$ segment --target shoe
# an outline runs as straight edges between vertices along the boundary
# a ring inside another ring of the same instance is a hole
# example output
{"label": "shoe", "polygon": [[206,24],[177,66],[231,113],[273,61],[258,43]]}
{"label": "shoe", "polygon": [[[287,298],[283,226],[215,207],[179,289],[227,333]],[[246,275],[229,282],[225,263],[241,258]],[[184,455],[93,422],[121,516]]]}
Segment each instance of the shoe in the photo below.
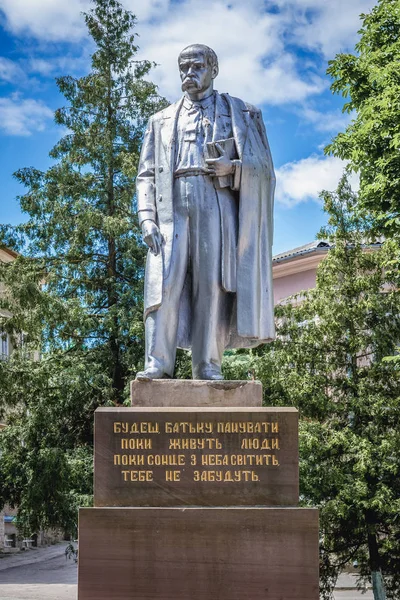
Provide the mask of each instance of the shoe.
{"label": "shoe", "polygon": [[193,377],[194,379],[203,380],[224,380],[220,367],[218,367],[212,364],[207,364],[195,370]]}
{"label": "shoe", "polygon": [[141,381],[150,381],[156,379],[168,379],[171,377],[161,370],[155,367],[149,367],[143,371],[137,372],[135,379]]}

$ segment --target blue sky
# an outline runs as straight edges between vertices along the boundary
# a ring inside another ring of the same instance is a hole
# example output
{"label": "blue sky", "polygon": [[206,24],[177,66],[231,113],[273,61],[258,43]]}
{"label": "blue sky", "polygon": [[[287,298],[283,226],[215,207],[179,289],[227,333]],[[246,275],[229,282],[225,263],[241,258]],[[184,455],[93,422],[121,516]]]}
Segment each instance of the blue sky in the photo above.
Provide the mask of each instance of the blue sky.
{"label": "blue sky", "polygon": [[[260,107],[266,124],[278,179],[275,206],[275,233],[274,252],[279,253],[311,241],[325,220],[318,197],[320,189],[334,190],[344,167],[339,159],[324,156],[323,148],[349,121],[349,117],[341,113],[343,99],[332,95],[329,89],[330,81],[326,74],[327,62],[339,52],[353,51],[361,23],[358,15],[369,11],[375,3],[371,0],[123,0],[123,5],[137,15],[139,58],[153,59],[158,65],[151,78],[158,83],[160,92],[173,102],[181,94],[176,58],[181,49],[192,42],[206,43],[217,52],[220,62],[220,72],[215,86],[220,92],[226,91]],[[91,48],[80,12],[90,7],[90,0],[0,0],[0,172],[1,178],[0,223],[19,223],[23,218],[16,197],[25,191],[11,176],[14,171],[27,165],[46,170],[50,163],[48,152],[63,133],[53,122],[53,111],[66,103],[56,87],[55,76],[68,74],[79,76],[88,71]]]}

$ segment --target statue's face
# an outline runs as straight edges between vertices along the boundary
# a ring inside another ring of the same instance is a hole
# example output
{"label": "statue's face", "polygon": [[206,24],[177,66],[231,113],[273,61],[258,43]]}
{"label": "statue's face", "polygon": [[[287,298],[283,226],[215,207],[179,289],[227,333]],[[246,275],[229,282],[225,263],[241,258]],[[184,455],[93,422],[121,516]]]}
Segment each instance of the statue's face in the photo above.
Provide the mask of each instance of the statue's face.
{"label": "statue's face", "polygon": [[182,90],[191,93],[200,93],[206,91],[210,86],[212,81],[216,75],[216,70],[208,64],[204,55],[201,51],[193,50],[190,49],[180,56],[179,63],[179,67],[182,84]]}

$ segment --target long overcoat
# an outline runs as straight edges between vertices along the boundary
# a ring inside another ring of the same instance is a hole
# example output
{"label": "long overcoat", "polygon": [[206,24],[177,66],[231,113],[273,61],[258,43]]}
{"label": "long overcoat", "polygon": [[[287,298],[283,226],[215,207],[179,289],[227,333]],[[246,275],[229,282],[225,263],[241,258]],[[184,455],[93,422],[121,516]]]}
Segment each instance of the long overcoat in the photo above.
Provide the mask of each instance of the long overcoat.
{"label": "long overcoat", "polygon": [[[216,107],[213,140],[224,139],[226,129],[232,130],[238,156],[241,162],[240,175],[231,187],[237,190],[239,198],[237,231],[233,234],[224,222],[224,213],[221,209],[221,259],[222,285],[225,290],[236,294],[235,306],[232,314],[229,347],[250,347],[272,340],[275,336],[272,276],[273,202],[275,179],[271,154],[261,113],[258,109],[226,94],[216,94]],[[164,240],[161,253],[156,256],[149,251],[146,264],[145,283],[145,317],[161,305],[163,296],[163,282],[168,275],[171,261],[180,248],[174,237],[173,171],[175,154],[177,121],[183,98],[153,116],[150,120],[144,137],[137,179],[137,202],[140,222],[149,217],[157,222]],[[190,332],[191,315],[190,286],[185,284],[182,294],[179,312],[178,346],[184,348],[191,347]]]}

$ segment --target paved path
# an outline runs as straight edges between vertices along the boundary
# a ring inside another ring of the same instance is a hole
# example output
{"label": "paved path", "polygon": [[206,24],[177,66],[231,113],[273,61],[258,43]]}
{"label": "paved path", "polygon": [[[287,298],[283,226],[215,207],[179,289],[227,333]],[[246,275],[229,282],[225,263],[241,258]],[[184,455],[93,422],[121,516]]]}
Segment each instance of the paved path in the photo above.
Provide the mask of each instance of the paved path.
{"label": "paved path", "polygon": [[[65,557],[65,548],[67,544],[63,543],[45,548],[31,549],[23,553],[8,556],[0,560],[0,600],[76,600],[77,594],[77,566],[74,561]],[[334,595],[334,600],[373,600],[373,595],[370,589],[364,595],[355,589],[355,575],[344,574],[339,577],[338,587]]]}
{"label": "paved path", "polygon": [[20,554],[8,556],[0,560],[0,600],[76,600],[77,590],[76,586],[77,580],[77,566],[74,561],[65,557],[65,548],[67,544],[59,544],[46,548],[32,549]]}
{"label": "paved path", "polygon": [[356,581],[357,577],[352,574],[341,574],[339,578],[337,583],[337,587],[334,594],[334,600],[356,600],[360,599],[367,600],[373,600],[373,594],[371,589],[367,589],[365,593],[357,591],[356,586]]}

